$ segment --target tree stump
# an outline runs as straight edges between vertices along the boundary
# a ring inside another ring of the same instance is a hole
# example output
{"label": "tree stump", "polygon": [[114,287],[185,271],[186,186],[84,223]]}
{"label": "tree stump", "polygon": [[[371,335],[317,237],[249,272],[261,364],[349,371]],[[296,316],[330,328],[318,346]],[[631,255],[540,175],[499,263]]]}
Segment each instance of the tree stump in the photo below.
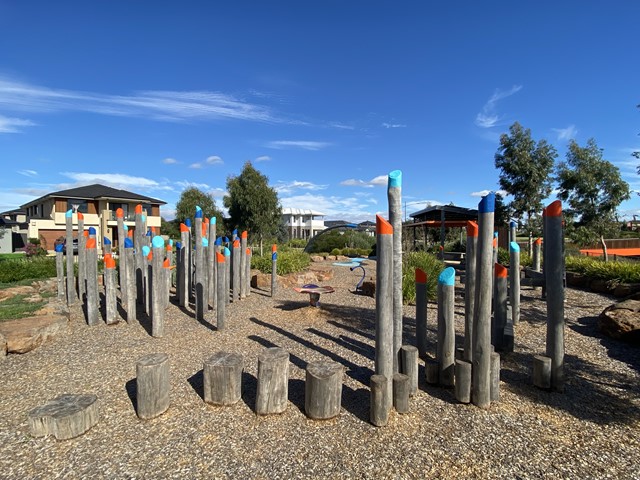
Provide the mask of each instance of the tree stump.
{"label": "tree stump", "polygon": [[309,363],[306,370],[305,395],[305,411],[308,417],[315,419],[330,419],[340,414],[343,375],[344,369],[342,365],[336,362],[330,361],[320,361]]}
{"label": "tree stump", "polygon": [[256,413],[262,415],[276,413],[283,413],[286,409],[288,402],[289,353],[284,349],[277,347],[272,347],[264,350],[258,357],[258,370],[256,404]]}
{"label": "tree stump", "polygon": [[403,414],[409,411],[410,378],[404,374],[398,373],[393,375],[393,404],[397,412]]}
{"label": "tree stump", "polygon": [[426,383],[433,385],[437,385],[439,381],[439,364],[436,360],[432,359],[426,359],[425,363]]}
{"label": "tree stump", "polygon": [[70,439],[85,433],[98,422],[99,414],[97,404],[97,396],[92,394],[65,394],[57,397],[40,406],[35,408],[28,413],[28,420],[31,436],[40,437],[53,434],[58,440]]}
{"label": "tree stump", "polygon": [[243,367],[243,357],[239,354],[219,351],[204,362],[203,372],[204,388],[204,398],[205,402],[217,405],[234,405],[241,397],[241,383]]}
{"label": "tree stump", "polygon": [[147,354],[140,358],[136,364],[137,384],[137,414],[142,419],[149,419],[160,415],[168,409],[170,401],[169,392],[170,394],[169,366],[168,355],[164,353]]}
{"label": "tree stump", "polygon": [[378,427],[387,425],[388,417],[389,412],[387,408],[387,403],[384,397],[387,390],[387,380],[385,376],[375,374],[370,377],[370,386],[371,390],[370,401],[370,420],[373,425]]}
{"label": "tree stump", "polygon": [[455,365],[455,386],[454,390],[456,399],[461,403],[470,403],[471,399],[471,388],[472,366],[471,362],[460,360],[456,360]]}
{"label": "tree stump", "polygon": [[540,355],[534,356],[533,369],[533,382],[534,386],[544,389],[551,389],[551,366],[552,362],[551,358],[546,356]]}
{"label": "tree stump", "polygon": [[407,375],[409,380],[409,395],[412,396],[416,394],[418,389],[418,349],[413,346],[405,345],[401,347],[401,369],[400,373]]}

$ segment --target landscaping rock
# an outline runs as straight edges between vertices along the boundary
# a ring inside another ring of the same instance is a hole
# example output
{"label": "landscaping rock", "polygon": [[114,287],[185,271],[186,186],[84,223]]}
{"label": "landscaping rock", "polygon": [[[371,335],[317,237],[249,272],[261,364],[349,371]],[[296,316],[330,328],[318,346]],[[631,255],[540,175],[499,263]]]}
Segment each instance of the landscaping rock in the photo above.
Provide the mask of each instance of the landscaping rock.
{"label": "landscaping rock", "polygon": [[615,287],[613,294],[617,297],[628,297],[631,295],[640,294],[640,284],[636,283],[632,284],[620,284]]}
{"label": "landscaping rock", "polygon": [[317,263],[322,262],[325,260],[323,256],[311,256],[310,258],[311,262]]}
{"label": "landscaping rock", "polygon": [[66,330],[68,323],[68,317],[63,315],[54,315],[50,316],[40,316],[0,322],[0,335],[6,337],[7,353],[26,353],[38,347],[54,336]]}
{"label": "landscaping rock", "polygon": [[333,275],[333,270],[331,266],[312,265],[309,269],[316,277],[318,282],[322,282],[333,279],[334,273]]}
{"label": "landscaping rock", "polygon": [[251,283],[251,288],[257,288],[263,290],[271,290],[271,274],[266,274],[258,272],[252,276]]}
{"label": "landscaping rock", "polygon": [[640,346],[640,300],[626,300],[607,307],[600,315],[598,323],[600,331],[604,334],[612,338],[629,342]]}
{"label": "landscaping rock", "polygon": [[609,294],[613,293],[615,287],[610,281],[598,279],[594,279],[589,282],[589,287],[593,292]]}
{"label": "landscaping rock", "polygon": [[578,273],[567,271],[566,274],[566,278],[567,286],[575,287],[580,288],[585,288],[588,286],[589,280],[585,275]]}

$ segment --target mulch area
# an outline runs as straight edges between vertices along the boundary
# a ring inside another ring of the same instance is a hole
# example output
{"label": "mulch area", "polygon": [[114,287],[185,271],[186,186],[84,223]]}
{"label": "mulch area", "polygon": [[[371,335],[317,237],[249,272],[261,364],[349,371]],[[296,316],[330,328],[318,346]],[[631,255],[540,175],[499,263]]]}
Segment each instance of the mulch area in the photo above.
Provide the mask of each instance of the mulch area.
{"label": "mulch area", "polygon": [[[334,278],[323,283],[335,287],[336,293],[321,295],[321,308],[308,307],[308,297],[282,286],[273,300],[266,291],[254,289],[248,298],[228,306],[226,330],[215,330],[215,314],[210,310],[203,323],[196,320],[191,308],[184,310],[171,303],[166,313],[164,338],[152,338],[146,318],[129,324],[86,326],[79,305],[72,308],[68,332],[26,355],[10,355],[0,363],[0,478],[521,478],[640,478],[640,349],[605,338],[597,331],[597,315],[614,301],[613,297],[575,289],[566,289],[565,370],[566,392],[550,393],[533,387],[529,378],[533,356],[545,350],[546,308],[538,290],[522,289],[522,321],[516,326],[515,352],[502,358],[501,400],[485,410],[455,402],[453,390],[425,385],[424,362],[420,360],[420,386],[407,414],[392,413],[387,426],[378,429],[369,423],[369,378],[374,369],[375,299],[353,293],[360,276],[346,267],[333,266]],[[99,398],[100,422],[83,436],[67,441],[29,436],[26,412],[63,393],[94,393]],[[171,373],[171,406],[163,416],[143,422],[135,414],[135,362],[140,356],[161,351],[169,354]],[[325,359],[337,361],[345,367],[341,415],[329,421],[312,421],[304,415],[304,381],[307,362]],[[258,353],[269,346],[280,346],[290,352],[289,406],[284,414],[260,417],[254,413]],[[203,403],[202,362],[219,349],[239,353],[244,356],[243,399],[232,407],[215,407]],[[404,342],[415,345],[415,307],[404,306]],[[456,295],[456,344],[462,346],[464,327],[464,299]],[[436,341],[436,306],[429,304],[429,347],[433,355]],[[375,275],[375,262],[368,262],[367,275]]]}

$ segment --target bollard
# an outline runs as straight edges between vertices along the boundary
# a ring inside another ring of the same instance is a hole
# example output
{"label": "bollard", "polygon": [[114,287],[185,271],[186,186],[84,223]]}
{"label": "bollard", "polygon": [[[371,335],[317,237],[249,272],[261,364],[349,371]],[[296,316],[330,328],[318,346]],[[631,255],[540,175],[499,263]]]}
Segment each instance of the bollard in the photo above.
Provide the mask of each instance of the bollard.
{"label": "bollard", "polygon": [[476,275],[478,232],[478,223],[471,221],[467,221],[466,231],[467,233],[466,243],[465,272],[465,325],[464,348],[464,359],[470,363],[473,359],[473,324],[475,305]]}
{"label": "bollard", "polygon": [[416,308],[416,338],[418,353],[420,357],[425,358],[427,350],[427,279],[426,274],[422,269],[416,268],[415,273]]}
{"label": "bollard", "polygon": [[226,308],[225,293],[225,275],[226,271],[225,266],[225,255],[224,255],[216,251],[217,275],[217,289],[216,296],[217,294],[216,308],[217,330],[223,330],[225,326],[225,312]]}
{"label": "bollard", "polygon": [[66,267],[67,301],[67,305],[74,305],[78,299],[76,292],[73,251],[73,210],[69,209],[65,214],[66,226]]}
{"label": "bollard", "polygon": [[289,353],[284,349],[277,347],[271,347],[264,350],[258,357],[258,369],[256,403],[256,413],[259,415],[278,413],[283,413],[286,409],[288,401]]}
{"label": "bollard", "polygon": [[439,381],[439,365],[437,361],[431,358],[427,358],[425,361],[425,378],[427,383],[431,385],[437,385]]}
{"label": "bollard", "polygon": [[168,355],[164,353],[147,354],[137,361],[136,368],[137,402],[137,415],[142,419],[148,419],[156,417],[163,413],[168,409],[170,402],[170,380]]}
{"label": "bollard", "polygon": [[497,351],[503,351],[504,345],[504,336],[507,319],[507,268],[496,262],[494,269],[494,316],[492,324],[492,343]]}
{"label": "bollard", "polygon": [[448,267],[440,273],[438,280],[438,311],[437,334],[437,348],[436,359],[439,365],[439,383],[443,386],[453,386],[454,382],[455,340],[454,306],[455,298],[455,271],[452,267]]}
{"label": "bollard", "polygon": [[142,280],[143,288],[143,303],[144,311],[147,315],[151,316],[151,294],[152,296],[151,287],[152,277],[150,273],[152,266],[152,253],[150,247],[144,244],[142,248],[143,260],[143,276]]}
{"label": "bollard", "polygon": [[224,352],[221,351],[216,353],[204,362],[203,371],[204,397],[204,402],[216,405],[232,405],[238,402],[241,397],[242,387],[241,389],[243,366],[243,358],[241,354]]}
{"label": "bollard", "polygon": [[135,268],[135,264],[133,242],[131,238],[125,238],[124,243],[124,255],[126,258],[126,263],[127,273],[126,277],[127,281],[126,285],[127,297],[128,301],[126,306],[127,318],[127,323],[131,323],[132,321],[136,320],[137,314],[136,289]]}
{"label": "bollard", "polygon": [[64,301],[66,296],[65,293],[65,282],[63,250],[63,246],[64,245],[60,244],[55,245],[56,259],[56,265],[57,287],[57,297],[59,301]]}
{"label": "bollard", "polygon": [[402,276],[402,213],[401,196],[402,174],[401,170],[394,170],[388,174],[388,186],[387,191],[389,210],[389,222],[393,229],[392,256],[393,256],[392,275],[393,327],[393,373],[399,373],[400,350],[402,345],[403,319]]}
{"label": "bollard", "polygon": [[562,223],[562,206],[560,201],[555,201],[546,207],[545,253],[544,268],[546,280],[547,310],[547,324],[546,355],[552,359],[551,372],[551,389],[555,391],[563,391],[564,387],[564,289],[563,281],[564,265],[564,251]]}
{"label": "bollard", "polygon": [[520,314],[520,246],[515,242],[510,242],[510,256],[509,279],[509,293],[511,309],[511,323],[516,326],[519,322]]}
{"label": "bollard", "polygon": [[391,410],[392,397],[393,360],[394,356],[393,343],[394,339],[393,320],[393,228],[390,223],[383,219],[380,215],[376,215],[377,251],[376,286],[376,315],[375,346],[375,373],[383,376],[387,379],[386,391],[384,395],[387,410]]}
{"label": "bollard", "polygon": [[489,193],[479,203],[478,242],[477,247],[476,270],[476,288],[474,304],[473,339],[472,400],[475,406],[486,408],[490,406],[490,359],[492,282],[494,265],[492,248],[495,200],[495,193]]}
{"label": "bollard", "polygon": [[246,268],[247,256],[246,258],[247,242],[248,233],[246,230],[241,233],[240,252],[240,268],[239,272],[240,290],[240,299],[244,299],[247,295],[246,276]]}
{"label": "bollard", "polygon": [[339,363],[332,361],[317,361],[308,363],[306,370],[305,391],[305,412],[309,418],[321,420],[333,418],[340,413],[344,367]]}
{"label": "bollard", "polygon": [[461,403],[470,403],[471,397],[472,364],[470,362],[463,360],[456,360],[455,365],[455,386],[454,390],[456,399]]}
{"label": "bollard", "polygon": [[97,270],[97,254],[95,234],[95,229],[94,231],[94,235],[88,237],[86,244],[86,254],[87,266],[86,270],[87,274],[87,282],[86,286],[87,290],[85,306],[87,318],[87,323],[91,326],[96,325],[100,322],[99,315],[99,311],[98,307],[99,303],[98,291]]}
{"label": "bollard", "polygon": [[401,349],[401,373],[405,374],[409,379],[409,395],[413,396],[417,393],[418,387],[418,350],[415,346],[404,345]]}
{"label": "bollard", "polygon": [[397,373],[393,375],[393,403],[394,407],[398,413],[403,414],[409,412],[409,393],[410,391],[409,378],[406,374]]}
{"label": "bollard", "polygon": [[87,276],[86,271],[86,241],[89,233],[84,228],[84,217],[81,212],[77,212],[78,228],[77,232],[78,244],[78,292],[79,298],[82,302],[86,293],[86,280]]}
{"label": "bollard", "polygon": [[537,238],[534,243],[532,263],[533,263],[533,269],[536,271],[540,272],[541,270],[541,248],[542,240],[541,238]]}
{"label": "bollard", "polygon": [[164,299],[165,283],[164,274],[165,272],[163,267],[165,247],[164,240],[161,236],[154,236],[152,240],[153,253],[152,254],[151,280],[149,290],[151,293],[150,301],[151,305],[152,337],[163,337],[164,333],[164,318],[165,306]]}
{"label": "bollard", "polygon": [[385,398],[387,391],[387,386],[388,382],[385,376],[375,374],[370,377],[370,387],[371,391],[370,396],[370,420],[373,425],[378,427],[387,425],[388,420],[389,410],[387,406],[388,402]]}
{"label": "bollard", "polygon": [[509,224],[509,243],[517,243],[517,224],[518,223],[513,220],[511,220]]}
{"label": "bollard", "polygon": [[172,283],[172,276],[173,266],[172,268],[173,251],[172,240],[169,240],[165,252],[166,256],[163,263],[164,279],[165,285],[165,289],[163,297],[164,301],[164,308],[167,309],[170,303],[170,294]]}
{"label": "bollard", "polygon": [[105,290],[105,310],[106,316],[105,320],[107,325],[118,323],[117,302],[117,293],[116,272],[115,268],[116,264],[111,254],[105,254],[104,259],[104,282]]}
{"label": "bollard", "polygon": [[240,299],[241,281],[241,255],[240,240],[236,239],[233,243],[232,258],[232,301],[237,303]]}
{"label": "bollard", "polygon": [[277,287],[277,245],[273,243],[272,250],[272,262],[271,285],[271,297],[274,298],[276,293]]}

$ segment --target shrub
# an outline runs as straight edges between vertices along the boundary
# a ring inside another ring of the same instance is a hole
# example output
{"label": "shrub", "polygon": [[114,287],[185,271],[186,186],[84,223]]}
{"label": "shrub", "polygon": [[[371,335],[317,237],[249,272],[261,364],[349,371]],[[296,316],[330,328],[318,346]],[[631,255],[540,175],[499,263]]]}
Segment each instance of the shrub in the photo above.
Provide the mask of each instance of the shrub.
{"label": "shrub", "polygon": [[605,262],[601,259],[592,257],[578,256],[566,256],[565,263],[566,270],[582,274],[593,279],[598,279],[620,283],[640,283],[640,263],[623,261],[613,261]]}
{"label": "shrub", "polygon": [[38,256],[33,257],[29,257],[10,259],[0,262],[0,283],[11,283],[28,279],[39,279],[56,277],[56,265],[54,257]]}
{"label": "shrub", "polygon": [[331,250],[330,255],[342,255],[342,250],[337,248],[335,248]]}
{"label": "shrub", "polygon": [[[293,250],[278,252],[277,265],[277,275],[285,275],[301,271],[308,267],[310,263],[310,256],[304,252]],[[259,270],[260,272],[270,274],[272,270],[272,259],[271,255],[260,256],[258,255],[252,255],[251,267]]]}
{"label": "shrub", "polygon": [[425,271],[427,278],[427,294],[429,299],[434,300],[437,298],[437,281],[439,275],[445,267],[444,263],[434,255],[426,252],[411,252],[403,255],[403,266],[402,279],[403,303],[415,303],[415,272],[416,268],[420,268]]}

